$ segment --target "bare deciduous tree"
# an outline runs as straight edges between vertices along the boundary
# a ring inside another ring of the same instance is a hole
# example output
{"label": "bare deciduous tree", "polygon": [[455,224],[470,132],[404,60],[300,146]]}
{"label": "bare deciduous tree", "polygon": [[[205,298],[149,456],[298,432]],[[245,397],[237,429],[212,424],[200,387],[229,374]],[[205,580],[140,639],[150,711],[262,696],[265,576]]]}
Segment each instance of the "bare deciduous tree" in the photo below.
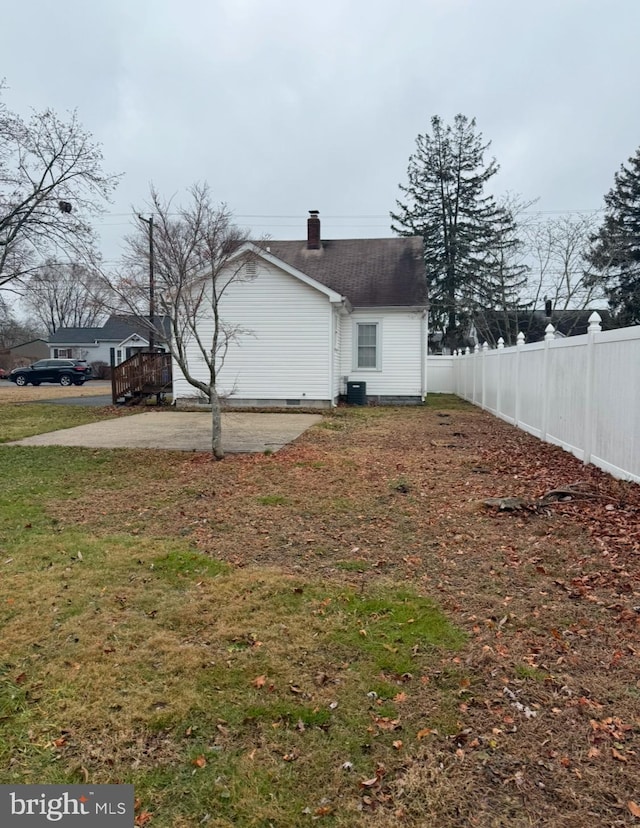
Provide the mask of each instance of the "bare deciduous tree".
{"label": "bare deciduous tree", "polygon": [[[39,326],[32,321],[19,321],[12,312],[5,299],[0,294],[0,349],[8,349],[35,339],[41,338],[45,335],[45,331]],[[3,369],[10,367],[7,359],[6,364],[2,364]]]}
{"label": "bare deciduous tree", "polygon": [[603,289],[592,277],[592,269],[586,257],[589,241],[597,225],[596,217],[592,215],[565,215],[543,222],[523,223],[522,228],[526,238],[531,262],[531,269],[527,293],[527,301],[533,309],[543,308],[546,301],[550,301],[556,318],[562,317],[563,312],[587,309],[593,302],[603,300]]}
{"label": "bare deciduous tree", "polygon": [[39,269],[31,276],[22,293],[22,304],[39,323],[52,335],[59,327],[95,327],[105,314],[105,308],[108,303],[108,289],[104,282],[92,268],[75,263],[63,263],[48,259],[43,267]]}
{"label": "bare deciduous tree", "polygon": [[81,125],[75,112],[65,121],[50,110],[34,112],[28,121],[11,112],[0,100],[0,287],[10,282],[17,284],[34,272],[34,268],[46,257],[65,253],[75,260],[82,260],[93,244],[94,233],[88,219],[100,211],[102,202],[109,198],[119,178],[102,172],[102,153],[99,145],[92,141],[91,136]]}
{"label": "bare deciduous tree", "polygon": [[[190,188],[187,206],[176,205],[172,199],[164,200],[153,187],[149,207],[154,217],[153,236],[156,323],[152,331],[157,340],[166,336],[160,323],[163,318],[169,322],[171,336],[169,346],[173,357],[187,381],[210,402],[212,411],[212,451],[217,460],[222,458],[221,400],[218,391],[218,377],[230,345],[248,332],[225,317],[222,306],[224,295],[234,283],[252,278],[247,263],[254,255],[249,248],[243,256],[236,255],[248,240],[247,234],[233,224],[231,214],[225,205],[214,204],[207,184],[196,184]],[[149,306],[149,225],[142,219],[138,232],[128,239],[130,265],[125,275],[112,282],[121,298],[133,313],[145,314]]]}

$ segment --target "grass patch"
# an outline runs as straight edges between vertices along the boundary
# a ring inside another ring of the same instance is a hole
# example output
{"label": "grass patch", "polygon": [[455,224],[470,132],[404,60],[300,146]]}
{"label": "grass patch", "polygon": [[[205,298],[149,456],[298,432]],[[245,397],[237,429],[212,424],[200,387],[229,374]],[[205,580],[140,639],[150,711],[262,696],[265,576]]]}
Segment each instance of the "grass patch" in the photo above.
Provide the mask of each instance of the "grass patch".
{"label": "grass patch", "polygon": [[425,401],[425,407],[429,409],[442,410],[450,410],[471,411],[475,409],[475,406],[463,399],[453,394],[435,393],[429,393]]}
{"label": "grass patch", "polygon": [[371,564],[362,560],[343,560],[335,562],[336,567],[341,570],[349,572],[365,572],[371,569]]}
{"label": "grass patch", "polygon": [[116,415],[94,407],[70,406],[28,403],[2,405],[2,423],[0,427],[0,443],[8,442],[39,434],[77,426],[113,418]]}
{"label": "grass patch", "polygon": [[450,623],[433,602],[409,592],[400,591],[380,596],[365,596],[346,592],[333,606],[333,611],[340,614],[342,620],[335,639],[371,657],[378,671],[398,675],[413,671],[418,652],[426,653],[437,647],[456,649],[464,645],[465,635]]}
{"label": "grass patch", "polygon": [[[42,514],[32,550],[18,537],[6,549],[13,558],[0,585],[0,620],[4,631],[1,659],[6,666],[0,682],[0,757],[3,782],[36,779],[41,783],[77,780],[77,767],[85,768],[93,782],[130,781],[159,826],[195,825],[215,811],[217,824],[297,826],[305,808],[318,809],[338,794],[355,807],[358,781],[340,768],[347,761],[362,778],[398,760],[391,721],[402,720],[409,743],[421,724],[413,708],[400,709],[398,684],[380,672],[410,667],[417,675],[432,668],[435,648],[457,646],[462,638],[431,603],[407,591],[385,590],[383,595],[357,595],[334,586],[313,584],[275,571],[231,568],[173,541],[110,534],[94,538],[74,528],[50,528]],[[420,695],[418,682],[408,692]]]}
{"label": "grass patch", "polygon": [[538,668],[525,664],[516,664],[514,667],[514,673],[518,679],[541,682],[548,678],[548,674]]}
{"label": "grass patch", "polygon": [[205,557],[202,553],[190,552],[179,550],[173,550],[152,561],[150,567],[156,573],[161,575],[168,581],[176,585],[187,579],[198,579],[204,576],[214,578],[229,571],[229,566],[219,561]]}
{"label": "grass patch", "polygon": [[290,500],[286,496],[278,494],[272,494],[258,497],[258,504],[265,506],[273,506],[290,505]]}

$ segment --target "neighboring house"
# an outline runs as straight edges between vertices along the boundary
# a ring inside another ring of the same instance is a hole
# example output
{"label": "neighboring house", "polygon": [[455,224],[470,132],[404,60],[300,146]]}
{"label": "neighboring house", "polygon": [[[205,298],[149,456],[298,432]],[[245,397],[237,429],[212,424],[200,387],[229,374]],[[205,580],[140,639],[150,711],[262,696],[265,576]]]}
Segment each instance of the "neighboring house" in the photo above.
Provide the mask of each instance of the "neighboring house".
{"label": "neighboring house", "polygon": [[9,348],[0,350],[0,366],[6,369],[10,369],[14,367],[28,365],[34,362],[49,356],[49,351],[47,341],[43,339],[36,339]]}
{"label": "neighboring house", "polygon": [[[222,320],[245,331],[237,341],[231,343],[218,378],[217,389],[229,405],[330,407],[347,391],[347,382],[366,383],[367,398],[382,403],[417,403],[426,395],[427,301],[422,239],[415,237],[339,240],[322,240],[318,212],[312,211],[308,223],[306,241],[269,241],[259,245],[247,244],[238,251],[234,261],[248,254],[246,279],[232,283],[222,299],[220,309]],[[178,401],[197,396],[174,362],[174,399]],[[187,353],[191,372],[207,383],[206,366],[194,347]],[[200,336],[211,338],[213,319],[202,322]]]}
{"label": "neighboring house", "polygon": [[[47,356],[54,358],[69,358],[84,359],[90,362],[103,362],[109,365],[118,365],[134,354],[149,349],[149,334],[148,319],[131,315],[112,315],[101,328],[59,328],[49,339]],[[166,333],[163,341],[155,343],[158,348],[166,351]],[[163,330],[168,331],[168,320],[161,319]]]}

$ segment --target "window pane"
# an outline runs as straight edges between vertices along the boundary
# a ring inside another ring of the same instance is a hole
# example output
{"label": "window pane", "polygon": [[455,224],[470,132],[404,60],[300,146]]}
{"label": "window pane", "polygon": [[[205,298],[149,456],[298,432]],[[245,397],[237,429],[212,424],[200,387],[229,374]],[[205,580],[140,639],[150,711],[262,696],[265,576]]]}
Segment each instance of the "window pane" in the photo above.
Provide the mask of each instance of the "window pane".
{"label": "window pane", "polygon": [[357,364],[359,368],[377,368],[377,324],[358,324]]}

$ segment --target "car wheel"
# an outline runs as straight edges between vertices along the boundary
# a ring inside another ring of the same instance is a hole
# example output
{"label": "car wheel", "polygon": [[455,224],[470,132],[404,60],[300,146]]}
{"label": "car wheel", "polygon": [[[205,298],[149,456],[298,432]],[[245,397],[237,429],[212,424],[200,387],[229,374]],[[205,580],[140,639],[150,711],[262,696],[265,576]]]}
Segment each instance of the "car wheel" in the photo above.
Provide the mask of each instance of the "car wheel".
{"label": "car wheel", "polygon": [[67,387],[71,385],[72,383],[72,378],[71,376],[67,374],[63,374],[60,378],[60,384],[63,386]]}
{"label": "car wheel", "polygon": [[27,385],[27,378],[24,374],[19,374],[15,377],[15,381],[16,385],[22,387]]}

